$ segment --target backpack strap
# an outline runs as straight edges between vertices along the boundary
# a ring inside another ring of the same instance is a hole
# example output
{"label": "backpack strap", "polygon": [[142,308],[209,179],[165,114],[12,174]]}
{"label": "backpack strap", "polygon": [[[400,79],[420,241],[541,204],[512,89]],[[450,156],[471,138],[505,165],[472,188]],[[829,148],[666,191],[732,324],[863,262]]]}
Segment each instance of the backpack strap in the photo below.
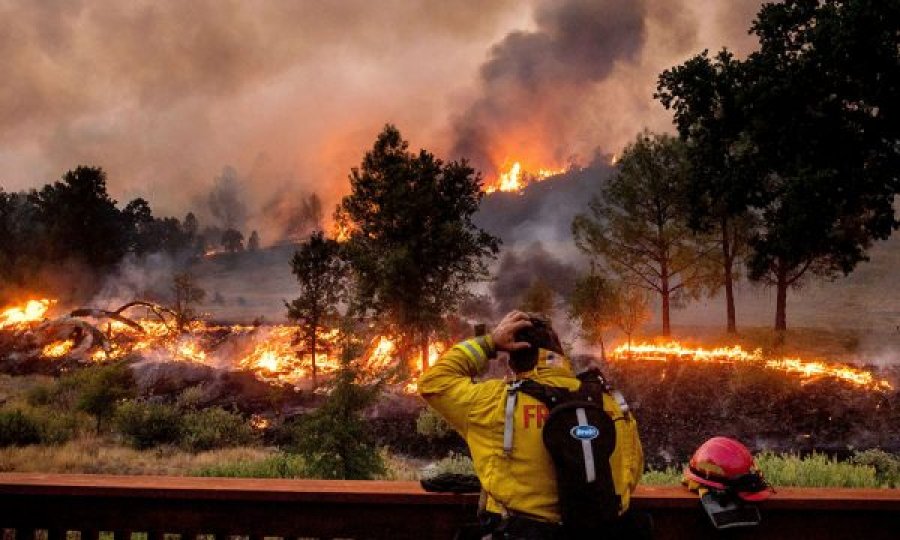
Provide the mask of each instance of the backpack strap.
{"label": "backpack strap", "polygon": [[517,399],[518,391],[524,381],[517,381],[510,383],[507,389],[507,395],[505,409],[503,447],[504,454],[508,457],[512,454],[514,423],[514,416]]}
{"label": "backpack strap", "polygon": [[543,403],[550,409],[563,402],[571,399],[573,393],[566,389],[548,386],[529,379],[525,379],[509,383],[507,390],[507,394],[505,406],[504,425],[503,451],[506,456],[510,456],[512,452],[514,433],[514,416],[519,390],[537,399]]}
{"label": "backpack strap", "polygon": [[579,391],[589,396],[597,396],[600,392],[609,394],[617,403],[623,416],[630,417],[630,407],[620,391],[612,388],[602,373],[598,368],[592,367],[576,376],[582,382],[582,386]]}
{"label": "backpack strap", "polygon": [[536,399],[545,405],[550,410],[557,406],[570,400],[574,397],[574,393],[565,388],[546,385],[530,379],[526,379],[521,381],[519,388],[520,391]]}

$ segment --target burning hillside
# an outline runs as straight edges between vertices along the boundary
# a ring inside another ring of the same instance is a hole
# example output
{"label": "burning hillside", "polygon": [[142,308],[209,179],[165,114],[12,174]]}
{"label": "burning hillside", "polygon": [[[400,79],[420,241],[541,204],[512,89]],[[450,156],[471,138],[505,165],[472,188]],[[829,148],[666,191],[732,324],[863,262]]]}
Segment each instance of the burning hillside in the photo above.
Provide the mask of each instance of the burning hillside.
{"label": "burning hillside", "polygon": [[521,193],[529,184],[539,182],[548,178],[566,173],[568,168],[547,168],[523,166],[521,161],[514,161],[504,167],[493,182],[486,183],[484,187],[484,192],[489,194],[497,191]]}

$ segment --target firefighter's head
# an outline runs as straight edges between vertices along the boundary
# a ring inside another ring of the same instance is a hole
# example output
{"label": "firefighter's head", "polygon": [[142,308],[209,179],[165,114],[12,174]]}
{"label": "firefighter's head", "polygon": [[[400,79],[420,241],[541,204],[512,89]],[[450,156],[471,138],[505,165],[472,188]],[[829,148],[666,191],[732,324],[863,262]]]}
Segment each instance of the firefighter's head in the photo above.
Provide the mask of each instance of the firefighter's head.
{"label": "firefighter's head", "polygon": [[531,326],[518,330],[515,334],[515,342],[526,342],[530,344],[529,348],[509,352],[509,365],[514,372],[519,373],[530,371],[537,365],[541,349],[563,355],[563,349],[559,339],[552,327],[549,318],[541,314],[535,313],[528,313]]}

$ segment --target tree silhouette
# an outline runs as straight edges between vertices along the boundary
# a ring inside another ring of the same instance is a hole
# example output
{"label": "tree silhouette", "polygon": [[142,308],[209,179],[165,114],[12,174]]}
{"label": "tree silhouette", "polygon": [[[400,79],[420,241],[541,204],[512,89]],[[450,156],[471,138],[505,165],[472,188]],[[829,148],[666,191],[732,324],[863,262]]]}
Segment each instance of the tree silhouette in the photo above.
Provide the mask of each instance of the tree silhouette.
{"label": "tree silhouette", "polygon": [[346,290],[347,267],[341,256],[340,247],[336,241],[325,237],[323,231],[316,231],[296,251],[291,261],[291,268],[299,283],[300,295],[290,303],[286,303],[289,318],[298,323],[302,331],[301,338],[306,342],[311,357],[312,377],[313,387],[317,384],[316,355],[318,351],[318,333],[327,323],[332,322],[337,315],[337,305],[343,297]]}
{"label": "tree silhouette", "polygon": [[627,283],[658,294],[661,301],[662,335],[671,335],[670,310],[673,298],[697,297],[701,292],[716,287],[717,281],[710,269],[710,245],[706,238],[694,234],[688,227],[683,187],[687,170],[682,143],[673,137],[643,133],[624,150],[618,165],[619,171],[589,205],[591,215],[579,214],[572,223],[576,245],[600,264],[617,274]]}
{"label": "tree silhouette", "polygon": [[473,225],[471,218],[478,208],[482,196],[480,176],[465,161],[445,163],[424,149],[414,154],[408,151],[408,144],[394,125],[387,125],[378,136],[372,149],[366,153],[359,168],[351,169],[351,193],[343,199],[336,213],[336,221],[347,234],[346,251],[356,279],[358,304],[387,319],[394,334],[400,336],[404,357],[408,352],[410,339],[417,336],[422,353],[423,370],[427,366],[428,344],[431,333],[440,326],[443,315],[456,306],[466,285],[487,275],[484,258],[496,255],[500,241]]}

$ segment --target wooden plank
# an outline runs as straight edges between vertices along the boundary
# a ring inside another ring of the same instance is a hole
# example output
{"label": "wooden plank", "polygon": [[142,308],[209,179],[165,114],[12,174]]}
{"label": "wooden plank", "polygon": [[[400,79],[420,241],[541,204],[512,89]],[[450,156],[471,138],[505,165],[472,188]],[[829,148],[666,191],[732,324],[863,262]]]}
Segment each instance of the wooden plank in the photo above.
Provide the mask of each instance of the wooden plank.
{"label": "wooden plank", "polygon": [[[424,493],[416,482],[395,482],[173,478],[72,475],[29,475],[0,473],[0,523],[23,531],[18,540],[36,527],[52,530],[83,530],[82,540],[96,540],[97,530],[130,531],[152,531],[148,540],[163,540],[162,532],[215,532],[218,539],[227,535],[340,538],[451,538],[458,525],[474,518],[477,496]],[[765,538],[769,540],[796,538],[895,540],[900,537],[900,490],[874,489],[820,489],[782,488],[769,500],[759,504],[764,518],[760,529],[728,533],[731,538]],[[713,532],[696,496],[679,487],[641,486],[635,494],[633,508],[650,513],[656,523],[656,539],[710,538]]]}
{"label": "wooden plank", "polygon": [[[471,504],[478,495],[466,495],[427,493],[415,482],[370,481],[287,480],[93,475],[60,475],[25,473],[1,473],[0,478],[0,494],[21,495],[75,495],[85,497],[151,497],[168,499],[318,502],[359,503],[374,501],[380,504],[443,505]],[[769,500],[759,504],[764,508],[853,510],[861,508],[871,509],[900,510],[900,489],[802,488],[780,488]],[[641,508],[687,508],[696,505],[696,496],[680,487],[639,486],[634,495],[634,506]]]}

